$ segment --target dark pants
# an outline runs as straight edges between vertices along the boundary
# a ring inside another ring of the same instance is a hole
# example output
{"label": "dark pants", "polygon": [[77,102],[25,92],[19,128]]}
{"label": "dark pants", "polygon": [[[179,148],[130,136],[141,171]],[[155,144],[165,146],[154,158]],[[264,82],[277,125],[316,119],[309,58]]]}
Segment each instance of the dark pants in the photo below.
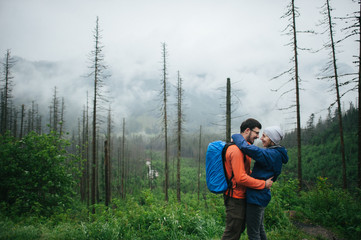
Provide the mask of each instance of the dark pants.
{"label": "dark pants", "polygon": [[264,229],[263,221],[264,217],[264,213],[265,207],[260,206],[248,203],[247,206],[246,216],[247,228],[247,233],[249,240],[267,240],[266,233]]}
{"label": "dark pants", "polygon": [[224,201],[226,209],[226,225],[225,230],[222,237],[222,240],[238,240],[245,229],[246,217],[246,200],[244,199],[237,199],[226,196],[224,196]]}

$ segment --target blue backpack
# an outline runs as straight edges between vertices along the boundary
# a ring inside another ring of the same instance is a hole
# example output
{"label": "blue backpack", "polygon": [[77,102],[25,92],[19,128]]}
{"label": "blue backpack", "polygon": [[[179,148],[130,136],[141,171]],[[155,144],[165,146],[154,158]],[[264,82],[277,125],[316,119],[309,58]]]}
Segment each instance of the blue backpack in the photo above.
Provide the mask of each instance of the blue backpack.
{"label": "blue backpack", "polygon": [[226,151],[229,146],[235,143],[227,143],[223,141],[215,141],[210,143],[209,143],[206,154],[206,180],[208,189],[213,193],[219,194],[220,193],[224,193],[229,187],[230,189],[232,185],[233,171],[231,178],[227,179],[226,175],[225,162],[225,155]]}

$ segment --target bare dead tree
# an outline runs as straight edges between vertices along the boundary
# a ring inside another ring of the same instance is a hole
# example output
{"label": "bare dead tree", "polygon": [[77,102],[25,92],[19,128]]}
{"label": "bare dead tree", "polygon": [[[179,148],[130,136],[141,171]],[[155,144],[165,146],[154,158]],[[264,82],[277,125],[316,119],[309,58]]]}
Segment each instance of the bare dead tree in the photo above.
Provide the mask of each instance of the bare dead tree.
{"label": "bare dead tree", "polygon": [[[121,147],[119,144],[118,148],[117,155],[117,184],[116,184],[119,195],[121,196]],[[120,143],[121,143],[121,139],[119,136],[118,141]]]}
{"label": "bare dead tree", "polygon": [[13,135],[16,139],[17,136],[17,131],[18,131],[17,127],[18,123],[17,122],[18,116],[18,112],[14,107],[13,109],[13,121],[12,119],[13,124],[11,125],[13,125],[12,129]]}
{"label": "bare dead tree", "polygon": [[358,31],[358,35],[359,39],[358,38],[359,45],[358,66],[359,71],[358,72],[358,85],[357,83],[358,89],[358,188],[360,188],[361,190],[361,113],[360,109],[361,103],[361,1],[359,1],[359,10],[357,14],[355,19],[359,21],[355,23],[356,34]]}
{"label": "bare dead tree", "polygon": [[62,101],[60,115],[60,121],[59,126],[60,124],[59,128],[60,126],[59,132],[59,136],[62,137],[64,129],[65,120],[64,116],[65,110],[65,104],[64,97],[62,97]]}
{"label": "bare dead tree", "polygon": [[221,128],[225,131],[224,140],[226,141],[230,141],[231,137],[232,129],[232,124],[231,124],[234,119],[238,119],[247,114],[245,114],[237,115],[233,113],[240,113],[239,108],[241,101],[239,97],[239,95],[240,89],[234,88],[235,87],[232,88],[231,80],[232,79],[228,78],[226,80],[226,84],[221,87],[217,88],[221,93],[221,98],[220,96],[221,101],[220,108],[222,109],[222,113],[220,115],[220,119],[218,122],[214,122],[211,124],[218,126],[223,127]]}
{"label": "bare dead tree", "polygon": [[89,108],[88,95],[88,91],[87,93],[87,97],[86,112],[85,119],[86,117],[85,124],[85,129],[84,140],[83,140],[85,148],[84,147],[85,154],[85,158],[86,164],[85,162],[86,172],[86,189],[87,205],[89,208],[90,200],[90,173],[89,154]]}
{"label": "bare dead tree", "polygon": [[125,184],[126,176],[125,159],[125,118],[123,118],[123,122],[122,127],[123,130],[122,135],[122,149],[121,156],[122,168],[121,185],[121,196],[124,200],[126,197],[126,182]]}
{"label": "bare dead tree", "polygon": [[[291,40],[287,45],[292,46],[293,55],[290,61],[294,64],[290,68],[272,79],[273,80],[289,76],[289,78],[286,83],[282,83],[278,89],[272,90],[276,92],[283,91],[280,96],[280,99],[285,96],[291,93],[295,92],[295,104],[288,106],[278,108],[281,110],[289,110],[295,108],[296,114],[297,150],[298,173],[299,189],[303,188],[302,187],[302,171],[301,148],[301,128],[300,105],[300,86],[301,80],[299,76],[299,72],[298,51],[300,49],[298,46],[297,37],[298,31],[296,27],[296,19],[299,15],[298,9],[295,4],[295,0],[291,0],[290,4],[287,7],[287,12],[281,17],[287,19],[289,23],[284,30],[286,35],[291,36]],[[283,90],[284,87],[293,83],[295,88],[291,88],[287,90]]]}
{"label": "bare dead tree", "polygon": [[361,113],[360,109],[361,103],[361,1],[359,1],[359,7],[358,16],[355,18],[359,20],[355,26],[355,29],[357,29],[356,34],[358,31],[358,35],[359,39],[358,38],[359,45],[358,66],[359,71],[358,72],[358,85],[357,83],[358,89],[358,188],[360,188],[361,190]]}
{"label": "bare dead tree", "polygon": [[104,159],[105,181],[105,205],[108,206],[109,206],[110,200],[110,183],[109,181],[110,179],[109,172],[110,174],[109,167],[110,169],[109,164],[110,163],[109,156],[109,150],[108,148],[109,146],[107,138],[104,143],[104,155],[105,155]]}
{"label": "bare dead tree", "polygon": [[321,12],[325,18],[322,22],[326,27],[325,33],[328,33],[329,40],[324,46],[324,48],[329,50],[331,58],[331,61],[327,63],[327,64],[323,71],[329,75],[323,78],[330,79],[334,80],[334,89],[336,93],[336,101],[330,105],[330,109],[336,102],[337,106],[337,114],[339,126],[340,143],[341,149],[342,170],[343,184],[343,188],[346,189],[347,187],[346,164],[345,152],[344,139],[342,117],[341,102],[340,85],[340,81],[338,71],[336,53],[336,45],[340,42],[335,40],[334,22],[331,13],[332,9],[330,5],[330,1],[326,0],[326,1]]}
{"label": "bare dead tree", "polygon": [[[87,171],[86,167],[86,163],[85,161],[80,165],[82,165],[81,169],[82,173],[80,184],[81,194],[81,201],[84,202],[87,200],[87,178],[86,173]],[[79,140],[80,152],[80,156],[83,158],[81,159],[85,159],[85,120],[86,122],[85,113],[85,108],[83,109],[82,120],[82,129],[81,133],[79,128]]]}
{"label": "bare dead tree", "polygon": [[109,107],[108,114],[108,119],[107,136],[105,142],[104,141],[105,148],[104,152],[105,156],[104,168],[105,172],[105,203],[108,207],[111,201],[111,165],[110,156],[111,148],[110,150],[111,142],[111,110]]}
{"label": "bare dead tree", "polygon": [[36,129],[37,133],[42,134],[42,116],[38,114],[36,120]]}
{"label": "bare dead tree", "polygon": [[230,141],[231,137],[231,85],[230,78],[227,78],[226,95],[226,140],[227,142]]}
{"label": "bare dead tree", "polygon": [[29,110],[28,108],[27,121],[27,127],[26,127],[27,129],[26,133],[28,133],[32,131],[32,126],[31,128],[32,124],[32,115],[33,113],[31,107]]}
{"label": "bare dead tree", "polygon": [[57,132],[58,128],[58,123],[59,105],[59,100],[57,94],[57,88],[55,85],[54,90],[52,103],[53,117],[53,121],[51,129],[55,132]]}
{"label": "bare dead tree", "polygon": [[9,111],[10,111],[9,107],[12,96],[13,83],[12,79],[13,79],[11,72],[12,67],[15,65],[15,60],[11,57],[11,53],[10,49],[8,49],[5,56],[5,61],[6,62],[2,63],[3,68],[3,72],[2,75],[1,82],[3,82],[3,86],[1,89],[1,116],[0,133],[3,134],[6,132],[9,124]]}
{"label": "bare dead tree", "polygon": [[200,179],[201,173],[200,173],[201,157],[201,150],[202,134],[202,125],[200,126],[199,137],[199,146],[198,151],[199,149],[198,154],[198,174],[197,178],[198,182],[197,186],[198,186],[197,190],[198,200],[199,202],[200,196]]}
{"label": "bare dead tree", "polygon": [[[96,167],[98,163],[97,158],[97,110],[100,106],[99,100],[105,100],[104,96],[103,96],[101,91],[104,84],[104,80],[108,77],[105,73],[106,67],[104,63],[103,45],[101,43],[101,31],[99,27],[99,18],[97,17],[96,21],[96,25],[94,31],[94,49],[91,53],[90,59],[91,63],[90,69],[92,69],[91,73],[88,76],[93,78],[94,83],[94,87],[93,104],[93,111],[92,134],[92,169],[91,200],[91,204],[94,205],[96,201],[96,195],[99,196],[97,193],[97,169]],[[92,211],[95,212],[94,206]]]}
{"label": "bare dead tree", "polygon": [[102,149],[104,147],[103,144],[103,135],[100,134],[100,127],[97,127],[96,138],[96,149],[97,147],[96,154],[97,152],[96,160],[95,173],[96,171],[95,178],[95,183],[96,181],[95,189],[95,193],[96,203],[99,203],[100,201],[100,193],[102,189],[101,186],[103,180],[105,179],[100,176],[105,172],[102,171],[104,164],[104,155]]}
{"label": "bare dead tree", "polygon": [[24,124],[25,112],[25,108],[24,104],[22,104],[21,109],[21,118],[20,127],[20,131],[19,138],[22,139],[23,135],[24,128]]}
{"label": "bare dead tree", "polygon": [[167,58],[168,54],[167,51],[166,44],[162,42],[162,74],[161,85],[162,87],[161,94],[163,98],[161,109],[162,120],[163,124],[163,128],[165,147],[164,157],[165,161],[165,170],[164,168],[165,176],[164,187],[165,197],[165,201],[169,202],[168,201],[168,197],[169,179],[169,170],[168,163],[169,165],[168,148],[168,135],[167,137],[168,131],[168,121],[167,116],[168,118],[167,107],[167,99],[168,95],[167,86],[168,77]]}
{"label": "bare dead tree", "polygon": [[182,111],[183,95],[184,89],[183,91],[182,84],[182,79],[180,76],[179,71],[178,71],[177,92],[177,188],[177,198],[178,202],[181,202],[181,182],[180,178],[181,160],[181,144],[183,129],[183,124],[184,116]]}
{"label": "bare dead tree", "polygon": [[49,123],[48,124],[49,128],[49,132],[53,131],[52,130],[52,125],[53,121],[52,123],[53,115],[53,105],[50,105],[49,108]]}
{"label": "bare dead tree", "polygon": [[37,108],[38,108],[36,103],[34,102],[36,101],[32,101],[31,109],[29,109],[28,118],[28,133],[35,130],[34,124],[35,126],[35,120],[38,113]]}
{"label": "bare dead tree", "polygon": [[[79,187],[80,191],[80,198],[82,202],[84,202],[86,198],[85,180],[85,176],[84,171],[85,171],[84,164],[81,160],[78,164],[79,171],[82,171],[83,173],[80,177],[80,183]],[[77,144],[78,148],[76,148],[76,152],[78,156],[83,156],[82,136],[81,125],[81,121],[79,117],[78,119],[78,131]],[[75,140],[75,133],[74,135],[74,142]],[[84,117],[84,113],[83,111],[83,115]]]}
{"label": "bare dead tree", "polygon": [[[358,10],[350,14],[345,17],[340,18],[345,21],[348,26],[341,30],[346,32],[346,36],[341,40],[343,41],[349,38],[354,38],[357,43],[358,41],[359,49],[358,55],[355,55],[356,61],[354,62],[358,68],[358,72],[344,74],[346,75],[355,76],[347,81],[341,84],[344,85],[353,84],[353,87],[348,89],[341,97],[351,91],[358,91],[358,132],[358,177],[357,184],[358,188],[361,188],[361,113],[360,109],[361,103],[361,1],[358,0]],[[356,2],[356,0],[353,1]]]}

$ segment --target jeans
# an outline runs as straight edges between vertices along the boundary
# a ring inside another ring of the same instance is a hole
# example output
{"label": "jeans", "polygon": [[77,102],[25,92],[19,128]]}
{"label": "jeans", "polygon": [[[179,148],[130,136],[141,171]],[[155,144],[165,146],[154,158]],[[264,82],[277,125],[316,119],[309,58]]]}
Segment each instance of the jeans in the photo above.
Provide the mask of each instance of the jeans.
{"label": "jeans", "polygon": [[225,230],[222,237],[222,240],[238,240],[245,229],[246,218],[245,213],[246,215],[246,200],[244,199],[238,199],[226,196],[224,196],[224,201],[226,209],[226,225]]}
{"label": "jeans", "polygon": [[266,233],[264,229],[263,221],[264,217],[264,213],[265,207],[248,203],[247,204],[246,216],[247,228],[247,232],[249,240],[267,240]]}

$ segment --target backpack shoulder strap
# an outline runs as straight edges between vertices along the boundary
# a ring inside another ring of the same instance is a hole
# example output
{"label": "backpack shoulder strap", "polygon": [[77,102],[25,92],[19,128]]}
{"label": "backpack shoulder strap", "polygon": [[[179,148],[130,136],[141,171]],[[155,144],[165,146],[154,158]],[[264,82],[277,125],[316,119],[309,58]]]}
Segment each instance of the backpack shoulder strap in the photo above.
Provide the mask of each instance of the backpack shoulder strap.
{"label": "backpack shoulder strap", "polygon": [[232,142],[227,142],[224,147],[222,151],[222,156],[223,168],[224,172],[227,182],[229,191],[228,192],[228,196],[232,196],[233,195],[232,180],[234,176],[233,170],[231,176],[228,180],[227,175],[227,173],[225,165],[226,159],[226,152],[229,146],[234,145],[236,145]]}

